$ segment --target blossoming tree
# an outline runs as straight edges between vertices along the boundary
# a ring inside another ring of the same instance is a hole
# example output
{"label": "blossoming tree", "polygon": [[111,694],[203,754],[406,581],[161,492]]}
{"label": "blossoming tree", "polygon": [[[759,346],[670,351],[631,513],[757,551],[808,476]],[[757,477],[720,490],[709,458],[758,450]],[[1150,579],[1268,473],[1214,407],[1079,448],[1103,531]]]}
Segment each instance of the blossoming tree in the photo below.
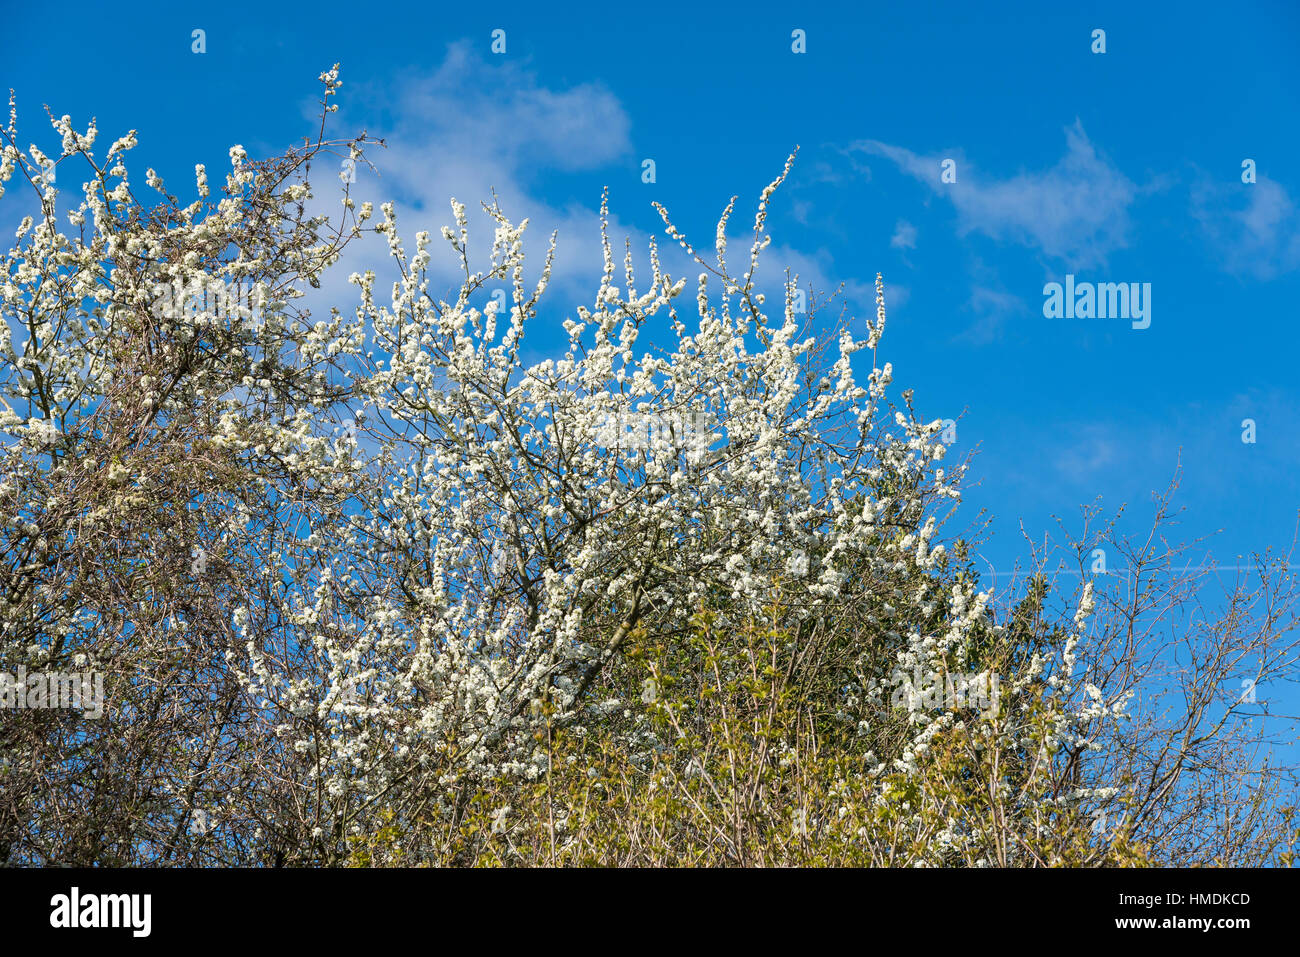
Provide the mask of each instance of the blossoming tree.
{"label": "blossoming tree", "polygon": [[[11,109],[0,184],[25,183],[34,202],[1,269],[0,394],[4,414],[2,648],[6,667],[99,669],[109,676],[104,723],[46,712],[4,723],[0,849],[8,860],[169,863],[483,860],[503,838],[541,835],[519,816],[546,823],[536,860],[607,860],[585,807],[593,780],[659,836],[647,861],[692,859],[674,840],[738,862],[807,860],[808,794],[819,845],[854,863],[1083,863],[1143,857],[1139,835],[1099,844],[1086,831],[1089,810],[1123,797],[1122,786],[1076,760],[1118,726],[1132,683],[1093,684],[1078,651],[1094,601],[1089,585],[1063,628],[1042,626],[1040,590],[1000,616],[972,573],[963,543],[938,540],[965,469],[945,466],[940,422],[919,416],[910,391],[891,403],[892,367],[876,358],[887,318],[881,277],[874,320],[834,325],[797,311],[797,279],[765,291],[757,280],[772,198],[794,161],[761,193],[746,254],[728,252],[729,203],[706,255],[659,212],[695,275],[674,277],[652,241],[643,264],[616,261],[601,203],[602,258],[592,301],[563,316],[564,354],[525,365],[525,335],[546,314],[556,237],[530,279],[520,224],[494,203],[483,208],[495,227],[489,257],[473,261],[466,207],[452,200],[452,224],[403,243],[392,203],[375,208],[314,174],[333,155],[362,163],[374,140],[325,138],[340,80],[325,72],[321,129],[301,147],[259,162],[235,146],[219,199],[198,166],[194,201],[182,203],[150,169],[147,202],[125,168],[133,132],[95,159],[96,130],[51,117],[62,151],[21,150]],[[387,242],[387,265],[350,275],[357,301],[317,304],[322,277],[362,235]],[[985,689],[980,706],[917,704],[956,675]],[[54,175],[79,165],[87,174],[77,206],[62,209]],[[433,256],[450,255],[464,275],[458,290],[438,288]],[[671,802],[638,804],[637,780]]]}

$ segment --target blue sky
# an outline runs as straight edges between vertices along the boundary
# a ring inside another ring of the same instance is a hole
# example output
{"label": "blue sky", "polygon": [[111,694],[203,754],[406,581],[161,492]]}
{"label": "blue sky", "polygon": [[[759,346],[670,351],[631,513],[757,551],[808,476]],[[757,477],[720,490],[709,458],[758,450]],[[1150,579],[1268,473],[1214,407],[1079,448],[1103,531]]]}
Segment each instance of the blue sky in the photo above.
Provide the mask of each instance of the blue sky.
{"label": "blue sky", "polygon": [[[1249,2],[1233,6],[1089,4],[1058,12],[1025,2],[994,13],[982,4],[752,6],[743,15],[698,5],[428,5],[408,10],[352,3],[183,5],[120,10],[91,1],[60,5],[55,27],[35,4],[4,13],[0,35],[0,86],[16,88],[21,128],[40,144],[51,138],[42,103],[80,127],[94,114],[105,143],[133,126],[141,132],[132,167],[155,166],[173,189],[191,180],[195,161],[222,170],[232,143],[264,156],[309,133],[319,72],[342,61],[338,135],[364,127],[391,144],[374,156],[382,175],[360,174],[361,197],[399,200],[403,234],[448,223],[447,196],[475,205],[494,186],[512,217],[531,216],[536,250],[553,227],[561,231],[557,296],[567,307],[591,301],[600,265],[594,219],[602,187],[610,187],[616,237],[630,234],[642,265],[645,238],[663,230],[650,202],[657,199],[706,248],[718,215],[734,193],[741,223],[796,143],[800,159],[772,209],[769,268],[788,264],[823,291],[843,282],[858,317],[871,314],[874,273],[884,272],[890,319],[881,350],[926,417],[959,418],[957,450],[977,449],[968,514],[987,507],[996,533],[982,555],[1000,569],[1026,553],[1019,526],[1037,538],[1099,495],[1108,508],[1131,502],[1137,527],[1182,455],[1184,531],[1190,538],[1224,529],[1212,542],[1220,560],[1292,542],[1300,499],[1300,377],[1296,377],[1300,280],[1300,6]],[[1151,283],[1151,327],[1134,330],[1126,320],[1044,318],[1042,287],[1071,273],[1081,281]],[[492,30],[506,30],[506,54],[490,53]],[[942,160],[956,160],[957,183],[940,182]],[[807,53],[792,53],[792,30],[806,30]],[[1242,419],[1256,420],[1257,442],[1242,443]],[[539,356],[560,329],[534,331]],[[191,52],[193,29],[206,30],[206,53]],[[1092,30],[1105,29],[1106,53],[1092,53]],[[1241,182],[1244,159],[1256,161],[1257,182]],[[643,159],[655,160],[656,183],[642,183]]]}

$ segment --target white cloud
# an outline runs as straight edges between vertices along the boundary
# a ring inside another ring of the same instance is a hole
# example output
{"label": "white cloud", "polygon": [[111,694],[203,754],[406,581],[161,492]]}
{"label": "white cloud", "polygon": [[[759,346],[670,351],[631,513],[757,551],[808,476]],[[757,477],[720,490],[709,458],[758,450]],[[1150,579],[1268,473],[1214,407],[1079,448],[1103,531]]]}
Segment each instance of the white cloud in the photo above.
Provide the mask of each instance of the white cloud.
{"label": "white cloud", "polygon": [[1220,184],[1204,180],[1192,189],[1192,211],[1202,228],[1203,235],[1214,246],[1228,272],[1268,279],[1300,267],[1300,216],[1286,190],[1276,181],[1260,176],[1255,184]]}
{"label": "white cloud", "polygon": [[[337,130],[365,128],[388,144],[368,154],[380,176],[359,166],[353,194],[356,201],[395,201],[399,231],[410,254],[416,230],[427,229],[433,234],[430,273],[450,293],[459,287],[462,276],[458,261],[438,234],[440,226],[453,223],[449,197],[465,202],[470,218],[470,269],[485,268],[495,226],[478,205],[494,193],[512,221],[530,220],[525,246],[531,262],[525,282],[529,289],[539,276],[551,231],[558,231],[558,247],[548,300],[568,313],[578,304],[591,304],[600,282],[602,258],[598,217],[599,193],[560,202],[553,174],[588,171],[625,173],[640,166],[631,146],[632,121],[617,97],[599,85],[586,83],[561,89],[543,85],[537,76],[514,64],[475,54],[466,43],[450,44],[444,62],[428,75],[409,75],[401,81],[344,86]],[[831,254],[822,248],[809,254],[773,241],[760,260],[757,282],[768,295],[769,314],[779,315],[785,267],[798,274],[802,288],[813,287],[821,298],[840,286]],[[651,234],[618,218],[618,208],[644,213],[657,194],[653,186],[611,191],[610,237],[621,280],[626,241],[630,242],[638,288],[644,291],[651,275],[647,247]],[[320,296],[350,305],[357,294],[341,277],[372,267],[379,276],[389,276],[387,244],[374,236],[348,249],[343,263],[326,280],[336,282]],[[763,183],[738,202],[728,259],[735,276],[744,273],[753,234],[746,230]],[[687,313],[692,312],[694,281],[700,270],[660,229],[655,236],[664,268],[675,278],[689,276]],[[699,210],[669,208],[677,224],[707,222],[707,234],[697,227],[685,230],[701,255],[712,262],[713,222]],[[874,312],[874,288],[868,283],[848,279],[844,290],[861,317]],[[902,301],[907,291],[895,288],[892,305]],[[720,214],[729,197],[719,196],[715,212]],[[779,171],[784,156],[773,159],[773,175]],[[784,192],[774,199],[779,209]]]}
{"label": "white cloud", "polygon": [[[493,62],[473,53],[467,42],[449,44],[444,61],[433,73],[345,87],[339,129],[360,126],[385,139],[387,147],[370,152],[380,177],[359,169],[354,197],[378,203],[390,199],[397,205],[399,233],[404,237],[452,223],[449,201],[453,196],[465,204],[470,216],[470,267],[487,262],[495,225],[479,206],[496,194],[506,215],[516,222],[529,218],[530,228],[525,244],[539,270],[551,231],[559,230],[559,242],[552,282],[567,294],[589,298],[598,286],[601,260],[596,195],[588,204],[547,202],[536,181],[548,174],[599,169],[623,160],[631,162],[630,119],[615,95],[594,83],[554,89],[541,85],[536,76],[510,61]],[[457,262],[437,237],[431,271],[450,286],[459,284]],[[633,233],[612,220],[612,238]],[[376,257],[375,243],[364,254]]]}
{"label": "white cloud", "polygon": [[[887,158],[905,172],[951,200],[958,214],[960,234],[978,232],[997,240],[1021,243],[1076,268],[1102,265],[1113,251],[1127,246],[1130,224],[1129,209],[1140,189],[1093,146],[1078,120],[1065,130],[1067,152],[1052,168],[999,180],[982,176],[957,149],[927,156],[871,139],[853,143],[849,150]],[[947,158],[956,159],[958,179],[954,184],[940,182],[941,163]]]}
{"label": "white cloud", "polygon": [[891,247],[902,249],[916,249],[917,230],[915,226],[901,218],[896,225],[895,231],[890,242]]}

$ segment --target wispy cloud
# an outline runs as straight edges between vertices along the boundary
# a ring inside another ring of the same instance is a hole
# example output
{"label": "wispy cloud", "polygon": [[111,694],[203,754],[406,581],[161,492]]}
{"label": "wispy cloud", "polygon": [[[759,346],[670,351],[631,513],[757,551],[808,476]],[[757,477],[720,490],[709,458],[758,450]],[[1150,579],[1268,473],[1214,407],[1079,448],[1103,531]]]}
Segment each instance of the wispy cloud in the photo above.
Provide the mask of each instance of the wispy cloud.
{"label": "wispy cloud", "polygon": [[1052,465],[1062,481],[1096,485],[1098,473],[1116,467],[1123,457],[1120,452],[1125,441],[1106,424],[1097,423],[1078,426],[1066,432],[1067,441],[1052,452]]}
{"label": "wispy cloud", "polygon": [[[515,221],[530,219],[528,250],[539,258],[553,229],[561,236],[552,282],[567,293],[594,293],[601,263],[596,196],[588,202],[559,202],[547,198],[539,180],[549,175],[601,169],[631,158],[630,118],[616,96],[599,85],[587,83],[565,88],[548,87],[522,66],[510,61],[494,62],[474,52],[467,42],[449,44],[442,64],[430,74],[410,74],[373,85],[359,84],[344,101],[345,125],[365,126],[386,140],[388,148],[372,152],[379,180],[358,171],[358,199],[395,200],[403,236],[451,222],[450,197],[465,203],[471,218],[470,264],[487,260],[495,226],[478,205],[496,194],[506,214]],[[458,284],[454,257],[435,255],[431,268],[445,282]],[[614,221],[614,236],[635,234]]]}
{"label": "wispy cloud", "polygon": [[1274,180],[1260,176],[1255,184],[1215,183],[1204,177],[1192,190],[1192,213],[1201,226],[1203,236],[1213,247],[1227,271],[1266,280],[1300,267],[1300,215],[1285,188]]}
{"label": "wispy cloud", "polygon": [[[1130,207],[1141,190],[1093,145],[1078,120],[1065,130],[1066,152],[1055,165],[1043,171],[1023,172],[1006,179],[993,179],[976,170],[959,149],[926,155],[871,139],[854,143],[849,150],[885,158],[938,194],[950,198],[958,214],[959,233],[979,232],[994,239],[1022,244],[1075,268],[1103,265],[1113,251],[1126,247],[1131,227]],[[957,160],[957,183],[944,183],[940,181],[941,164],[946,157]]]}
{"label": "wispy cloud", "polygon": [[896,225],[895,231],[890,242],[891,247],[902,249],[915,249],[918,231],[916,227],[905,220],[900,219]]}
{"label": "wispy cloud", "polygon": [[1021,299],[1001,289],[977,284],[973,289],[965,308],[978,318],[973,324],[955,337],[955,341],[976,344],[985,344],[998,338],[1005,323],[1010,319],[1027,313],[1027,307]]}
{"label": "wispy cloud", "polygon": [[[620,99],[600,85],[550,86],[519,64],[478,54],[467,42],[449,44],[444,61],[434,71],[345,88],[340,128],[365,127],[388,144],[372,154],[379,178],[360,168],[353,194],[357,202],[395,200],[400,234],[409,240],[418,229],[431,230],[435,249],[429,272],[451,290],[463,279],[456,257],[439,248],[438,227],[451,223],[450,196],[466,204],[470,219],[470,267],[481,268],[489,256],[494,224],[478,207],[494,193],[512,221],[530,220],[525,246],[538,274],[551,231],[558,231],[558,247],[551,282],[552,304],[590,304],[599,284],[602,258],[598,214],[599,192],[568,199],[557,189],[556,173],[624,174],[638,162],[632,147],[632,122]],[[845,280],[845,296],[862,311],[875,308],[872,284],[838,274],[828,250],[803,251],[773,241],[761,259],[757,280],[776,314],[786,267],[799,276],[800,286],[828,295]],[[647,210],[655,190],[648,186],[632,196],[611,193],[610,237],[621,265],[625,240],[630,244],[639,284],[643,289],[649,278],[647,247],[652,234],[617,217],[618,208]],[[378,241],[349,249],[341,277],[353,269],[376,268],[388,258],[386,244]],[[674,277],[695,276],[700,271],[674,243],[658,235],[662,263]],[[753,234],[741,232],[732,238],[729,259],[736,274],[743,273]],[[705,258],[713,246],[712,229],[707,236],[687,233]],[[825,162],[813,164],[807,175],[818,181],[835,173]],[[734,225],[752,216],[742,195]],[[356,299],[350,286],[323,292]],[[806,203],[793,209],[793,219],[808,215]],[[729,196],[720,196],[716,207],[720,214]],[[906,291],[896,290],[896,304]]]}

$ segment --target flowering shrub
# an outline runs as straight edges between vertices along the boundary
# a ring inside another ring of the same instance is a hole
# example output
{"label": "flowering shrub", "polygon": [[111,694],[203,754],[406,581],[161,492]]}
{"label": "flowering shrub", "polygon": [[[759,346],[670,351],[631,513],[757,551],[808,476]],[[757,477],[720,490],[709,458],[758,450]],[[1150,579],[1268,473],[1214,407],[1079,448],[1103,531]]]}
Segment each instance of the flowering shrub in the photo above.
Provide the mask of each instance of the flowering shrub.
{"label": "flowering shrub", "polygon": [[[603,260],[594,299],[566,318],[563,356],[525,365],[522,348],[550,281],[556,237],[534,281],[525,281],[524,231],[496,204],[483,207],[496,227],[487,261],[471,260],[467,209],[452,200],[452,225],[403,243],[392,204],[356,206],[344,181],[341,212],[327,215],[309,177],[312,161],[340,153],[355,166],[373,141],[324,139],[338,69],[323,74],[323,124],[314,142],[261,162],[235,146],[219,200],[200,166],[188,205],[148,171],[154,206],[139,199],[125,169],[133,132],[95,159],[96,132],[55,118],[62,154],[20,151],[11,111],[0,181],[26,180],[40,201],[3,260],[0,396],[4,411],[2,648],[5,662],[45,668],[70,660],[107,674],[108,719],[94,728],[48,713],[5,725],[0,848],[7,860],[157,863],[815,863],[977,865],[1143,862],[1147,846],[1132,832],[1104,841],[1089,832],[1091,808],[1126,796],[1079,759],[1117,728],[1132,687],[1098,691],[1078,654],[1094,599],[1084,586],[1072,623],[1046,625],[1040,584],[1001,622],[968,566],[964,543],[938,540],[965,469],[943,466],[942,421],[919,416],[910,391],[891,403],[892,366],[876,359],[886,320],[883,280],[861,338],[845,323],[827,334],[798,312],[793,278],[773,309],[756,283],[770,203],[791,164],[760,195],[750,248],[737,266],[726,245],[734,198],[719,220],[712,253],[701,255],[661,208],[666,231],[699,269],[695,279],[670,276],[652,241],[640,286],[630,249],[619,272],[601,205]],[[387,241],[389,273],[353,272],[357,304],[316,319],[304,299],[363,232]],[[906,685],[904,706],[890,677],[975,675],[999,693],[982,711],[913,706],[922,690]],[[64,233],[51,169],[76,161],[90,171]],[[459,290],[440,296],[429,267],[440,243],[464,273]],[[608,426],[631,418],[659,423],[625,443]]]}
{"label": "flowering shrub", "polygon": [[929,724],[919,744],[904,710],[878,707],[868,727],[848,725],[816,689],[828,644],[825,632],[797,643],[792,632],[773,627],[782,609],[770,606],[760,617],[726,629],[711,611],[696,615],[687,631],[667,643],[639,630],[626,659],[624,690],[642,673],[641,694],[605,698],[616,688],[604,688],[581,725],[562,726],[552,715],[536,736],[547,770],[532,783],[505,776],[482,782],[454,832],[419,817],[383,853],[373,842],[358,848],[352,863],[409,862],[409,847],[421,847],[433,862],[463,860],[483,864],[845,866],[1144,865],[1146,852],[1127,838],[1098,842],[1075,794],[1061,795],[1063,765],[1051,738],[1072,718],[1042,676],[1026,677],[1018,705],[984,719],[967,714]]}

